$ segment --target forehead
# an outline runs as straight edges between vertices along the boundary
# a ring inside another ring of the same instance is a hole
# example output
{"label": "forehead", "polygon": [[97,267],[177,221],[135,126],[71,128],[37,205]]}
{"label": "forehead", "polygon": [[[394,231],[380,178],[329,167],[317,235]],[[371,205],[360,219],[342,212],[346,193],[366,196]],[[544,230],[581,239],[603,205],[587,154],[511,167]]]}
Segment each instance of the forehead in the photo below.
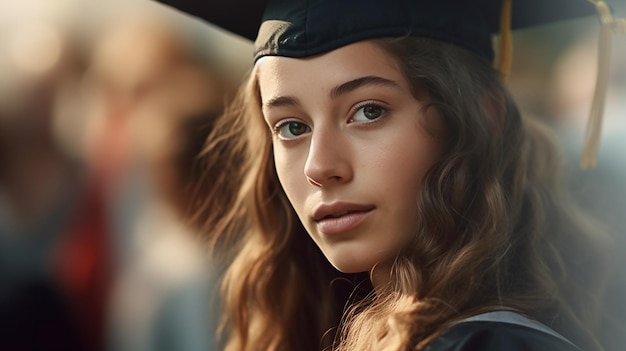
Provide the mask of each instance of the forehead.
{"label": "forehead", "polygon": [[353,79],[365,76],[379,76],[399,83],[406,86],[405,80],[394,58],[374,41],[362,41],[339,48],[323,54],[305,58],[293,58],[277,56],[267,56],[258,60],[255,67],[263,102],[275,95],[298,95],[298,93],[310,93],[316,90],[328,90],[337,85]]}

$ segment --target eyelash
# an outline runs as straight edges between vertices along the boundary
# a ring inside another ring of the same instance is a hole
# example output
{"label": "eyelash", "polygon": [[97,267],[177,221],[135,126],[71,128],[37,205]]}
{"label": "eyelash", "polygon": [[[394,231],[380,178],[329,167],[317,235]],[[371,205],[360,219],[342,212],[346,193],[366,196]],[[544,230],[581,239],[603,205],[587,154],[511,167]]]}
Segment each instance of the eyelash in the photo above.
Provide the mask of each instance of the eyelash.
{"label": "eyelash", "polygon": [[[361,102],[351,108],[349,122],[353,123],[357,123],[363,126],[370,126],[378,123],[385,118],[386,118],[390,111],[380,103],[376,101],[370,100]],[[365,107],[373,107],[378,108],[382,111],[380,117],[366,122],[358,121],[354,121],[355,114]],[[284,141],[294,141],[300,138],[297,136],[293,138],[286,138],[281,136],[280,130],[286,126],[290,123],[300,123],[307,127],[310,130],[311,127],[297,120],[288,119],[278,122],[272,129],[272,133],[277,136]]]}
{"label": "eyelash", "polygon": [[305,126],[309,129],[310,129],[310,127],[304,123],[300,122],[301,121],[291,119],[287,119],[279,122],[272,128],[272,133],[282,140],[287,142],[292,141],[299,139],[299,135],[293,138],[286,138],[282,136],[281,137],[280,130],[291,123],[299,123]]}
{"label": "eyelash", "polygon": [[[368,126],[378,123],[389,115],[390,110],[388,108],[384,107],[382,103],[372,100],[364,101],[359,103],[352,108],[350,118],[349,120],[355,123],[360,123],[361,125]],[[353,121],[355,114],[365,107],[374,107],[378,108],[382,110],[381,116],[373,120],[366,122]]]}

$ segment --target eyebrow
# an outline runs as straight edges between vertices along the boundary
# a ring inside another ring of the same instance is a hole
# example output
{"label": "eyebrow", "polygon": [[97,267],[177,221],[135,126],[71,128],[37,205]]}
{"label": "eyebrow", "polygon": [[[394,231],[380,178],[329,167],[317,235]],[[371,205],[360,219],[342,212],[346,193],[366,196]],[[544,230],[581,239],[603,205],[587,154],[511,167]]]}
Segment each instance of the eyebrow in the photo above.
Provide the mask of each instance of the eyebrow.
{"label": "eyebrow", "polygon": [[331,98],[334,99],[344,94],[346,94],[364,86],[383,86],[395,88],[400,88],[400,85],[395,81],[377,76],[367,76],[359,78],[341,84],[331,90],[330,95]]}
{"label": "eyebrow", "polygon": [[[365,76],[341,84],[333,88],[330,93],[331,99],[335,99],[342,95],[346,94],[365,86],[383,86],[395,88],[401,88],[399,84],[395,81],[377,76]],[[299,106],[300,102],[298,99],[292,96],[278,96],[269,100],[263,104],[265,109],[287,106]]]}
{"label": "eyebrow", "polygon": [[265,109],[286,106],[299,106],[300,104],[299,100],[297,98],[290,96],[279,96],[273,98],[269,100],[265,103],[263,104]]}

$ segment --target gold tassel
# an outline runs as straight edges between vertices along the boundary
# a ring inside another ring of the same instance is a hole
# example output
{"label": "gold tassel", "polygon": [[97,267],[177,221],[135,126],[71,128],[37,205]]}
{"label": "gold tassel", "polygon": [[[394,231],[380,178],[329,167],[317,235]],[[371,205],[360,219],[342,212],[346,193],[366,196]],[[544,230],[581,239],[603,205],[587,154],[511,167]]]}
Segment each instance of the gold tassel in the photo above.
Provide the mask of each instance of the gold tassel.
{"label": "gold tassel", "polygon": [[501,80],[506,83],[507,82],[511,71],[512,63],[512,31],[511,27],[512,7],[512,0],[504,0],[502,6],[500,24],[499,52],[498,55],[498,63],[497,67],[500,73]]}
{"label": "gold tassel", "polygon": [[612,31],[619,32],[621,31],[626,32],[626,22],[623,18],[615,19],[612,15],[610,8],[604,1],[587,0],[595,6],[599,16],[601,24],[601,28],[598,48],[597,75],[595,89],[591,107],[590,115],[587,124],[584,148],[580,166],[583,170],[597,165],[597,156],[599,148],[603,117],[607,91],[609,82],[609,71],[611,52]]}

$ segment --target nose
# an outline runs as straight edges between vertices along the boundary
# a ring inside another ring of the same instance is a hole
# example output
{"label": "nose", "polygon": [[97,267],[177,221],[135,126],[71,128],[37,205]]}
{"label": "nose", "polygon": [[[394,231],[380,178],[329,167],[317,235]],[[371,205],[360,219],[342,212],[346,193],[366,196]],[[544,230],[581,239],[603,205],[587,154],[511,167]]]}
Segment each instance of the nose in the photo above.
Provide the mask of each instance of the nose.
{"label": "nose", "polygon": [[341,135],[341,131],[336,131],[319,128],[313,131],[304,170],[304,174],[311,185],[318,187],[329,187],[333,185],[349,182],[353,176],[353,170],[350,160],[350,149],[348,140]]}

